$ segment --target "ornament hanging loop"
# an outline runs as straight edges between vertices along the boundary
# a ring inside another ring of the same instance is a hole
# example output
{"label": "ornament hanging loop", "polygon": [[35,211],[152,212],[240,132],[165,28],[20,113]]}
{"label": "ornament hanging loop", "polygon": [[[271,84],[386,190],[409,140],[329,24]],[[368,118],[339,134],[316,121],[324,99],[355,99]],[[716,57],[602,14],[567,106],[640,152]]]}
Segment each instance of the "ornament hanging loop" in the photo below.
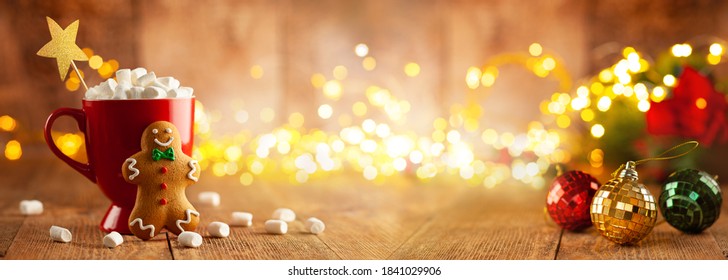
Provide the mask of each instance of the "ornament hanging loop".
{"label": "ornament hanging loop", "polygon": [[[648,158],[635,161],[631,168],[633,168],[640,164],[650,161],[667,160],[678,158],[686,155],[694,150],[699,146],[699,142],[695,141],[688,141],[677,145],[667,150],[655,157]],[[621,173],[626,168],[624,163],[611,175],[614,177]],[[689,149],[681,153],[673,155],[670,154],[674,152],[685,146],[689,146]]]}

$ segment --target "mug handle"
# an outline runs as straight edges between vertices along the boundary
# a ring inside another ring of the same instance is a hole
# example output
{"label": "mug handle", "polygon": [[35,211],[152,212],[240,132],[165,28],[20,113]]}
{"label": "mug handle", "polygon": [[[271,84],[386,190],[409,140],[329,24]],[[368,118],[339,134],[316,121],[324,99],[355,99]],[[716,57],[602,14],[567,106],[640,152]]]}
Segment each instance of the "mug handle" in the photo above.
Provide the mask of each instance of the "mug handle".
{"label": "mug handle", "polygon": [[[71,167],[86,177],[95,184],[96,182],[96,176],[93,167],[88,163],[82,163],[72,159],[60,151],[60,150],[54,143],[51,133],[52,126],[57,118],[63,116],[71,116],[77,123],[79,130],[86,135],[86,114],[83,110],[71,108],[59,108],[50,114],[44,127],[44,134],[45,140],[51,151],[59,158]],[[88,137],[86,136],[85,140],[88,148]]]}

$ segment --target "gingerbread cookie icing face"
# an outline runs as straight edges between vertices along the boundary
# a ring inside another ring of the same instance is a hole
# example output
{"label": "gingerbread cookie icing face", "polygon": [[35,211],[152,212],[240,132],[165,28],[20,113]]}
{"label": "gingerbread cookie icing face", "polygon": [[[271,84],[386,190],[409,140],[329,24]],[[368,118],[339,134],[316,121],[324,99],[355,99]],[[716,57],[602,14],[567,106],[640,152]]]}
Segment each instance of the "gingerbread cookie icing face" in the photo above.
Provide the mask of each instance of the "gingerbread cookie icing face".
{"label": "gingerbread cookie icing face", "polygon": [[173,124],[165,121],[151,123],[143,132],[140,145],[142,150],[128,158],[122,167],[122,173],[125,180],[138,186],[135,205],[129,218],[129,227],[134,235],[144,240],[151,239],[164,228],[177,235],[185,231],[194,230],[199,222],[199,214],[187,199],[185,193],[186,187],[198,181],[200,170],[198,162],[182,152],[179,132]]}
{"label": "gingerbread cookie icing face", "polygon": [[179,133],[176,128],[171,123],[165,122],[155,122],[147,128],[144,132],[142,136],[142,150],[146,149],[161,148],[165,149],[170,147],[175,148],[181,148],[180,137]]}

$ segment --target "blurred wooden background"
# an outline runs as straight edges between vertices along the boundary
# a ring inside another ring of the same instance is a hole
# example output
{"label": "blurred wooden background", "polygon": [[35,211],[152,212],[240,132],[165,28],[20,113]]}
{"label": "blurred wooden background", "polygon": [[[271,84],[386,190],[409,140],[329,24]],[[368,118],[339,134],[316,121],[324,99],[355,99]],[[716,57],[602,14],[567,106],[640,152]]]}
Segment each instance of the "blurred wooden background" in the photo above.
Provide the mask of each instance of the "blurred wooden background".
{"label": "blurred wooden background", "polygon": [[[220,122],[216,128],[222,132],[237,131],[241,126],[259,132],[284,123],[291,112],[301,112],[306,118],[305,126],[326,128],[330,124],[314,116],[319,105],[327,101],[337,110],[349,110],[354,102],[363,100],[366,86],[375,84],[389,88],[394,95],[411,103],[408,128],[422,132],[431,130],[432,119],[448,114],[450,104],[462,102],[468,90],[464,80],[467,67],[480,66],[489,58],[504,52],[525,52],[531,43],[538,42],[549,52],[559,55],[574,80],[590,76],[613,61],[603,59],[610,51],[632,44],[647,53],[658,53],[674,45],[706,34],[728,39],[728,1],[628,1],[610,0],[588,1],[567,0],[547,1],[449,1],[441,0],[407,1],[403,0],[347,1],[324,0],[308,1],[274,0],[243,1],[129,0],[107,1],[76,0],[68,1],[4,1],[0,3],[0,115],[9,114],[18,120],[19,130],[28,132],[12,136],[25,144],[26,155],[33,155],[30,143],[39,145],[38,155],[50,156],[42,141],[41,131],[47,115],[57,107],[80,107],[81,91],[69,93],[58,79],[54,61],[34,54],[50,39],[45,18],[49,16],[65,27],[77,18],[81,21],[77,42],[80,47],[89,47],[105,59],[116,58],[122,68],[146,67],[162,76],[175,76],[185,85],[193,87],[199,100],[223,119],[233,119],[235,111],[243,108],[250,113],[250,121],[244,124],[228,121]],[[550,96],[557,87],[556,82],[540,79],[517,67],[504,67],[484,106],[486,125],[502,130],[514,130],[539,117],[538,102]],[[332,68],[343,64],[349,71],[342,99],[332,104],[310,83],[311,74],[322,73],[330,80]],[[366,43],[377,64],[374,71],[365,71],[353,50],[357,43]],[[418,77],[407,77],[401,69],[410,61],[422,66]],[[267,107],[277,112],[274,121],[270,123],[259,122],[260,109]],[[263,67],[261,79],[251,78],[250,69],[255,65]],[[94,85],[102,80],[97,75],[88,75],[87,82]],[[93,74],[87,64],[79,66]]]}

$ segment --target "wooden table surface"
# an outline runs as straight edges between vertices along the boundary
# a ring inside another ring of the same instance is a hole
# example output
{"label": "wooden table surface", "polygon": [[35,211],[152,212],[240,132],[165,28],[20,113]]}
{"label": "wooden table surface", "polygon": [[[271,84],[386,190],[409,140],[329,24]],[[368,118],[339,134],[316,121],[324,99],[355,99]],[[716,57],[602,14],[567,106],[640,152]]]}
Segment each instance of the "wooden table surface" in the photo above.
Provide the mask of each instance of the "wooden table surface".
{"label": "wooden table surface", "polygon": [[[198,231],[205,239],[200,248],[187,248],[180,246],[173,234],[161,234],[149,241],[142,241],[132,236],[125,236],[121,246],[109,250],[102,245],[103,233],[97,228],[109,202],[97,187],[58,160],[35,161],[22,160],[18,162],[0,162],[0,259],[306,259],[375,259],[441,259],[512,260],[535,259],[728,259],[728,203],[724,203],[721,218],[710,228],[701,234],[684,234],[664,223],[658,225],[646,239],[634,246],[621,246],[604,239],[592,227],[580,233],[563,231],[544,217],[545,191],[518,185],[501,185],[491,189],[464,186],[458,180],[423,183],[413,178],[398,177],[379,185],[366,181],[358,174],[336,175],[304,185],[275,184],[258,180],[250,186],[242,186],[236,177],[216,178],[205,172],[200,182],[188,188],[188,197],[202,214]],[[203,228],[212,221],[230,222],[231,211],[246,211],[254,214],[253,227],[232,227],[230,238],[211,238]],[[292,208],[297,214],[297,220],[289,224],[289,232],[285,235],[265,234],[263,222],[278,207]],[[22,216],[17,206],[22,199],[37,199],[43,201],[45,209],[41,216]],[[313,215],[326,222],[326,231],[319,235],[305,234],[302,221]],[[68,228],[73,234],[72,243],[51,242],[49,230],[52,224]],[[196,196],[203,191],[216,191],[222,195],[222,204],[217,207],[200,205]]]}

